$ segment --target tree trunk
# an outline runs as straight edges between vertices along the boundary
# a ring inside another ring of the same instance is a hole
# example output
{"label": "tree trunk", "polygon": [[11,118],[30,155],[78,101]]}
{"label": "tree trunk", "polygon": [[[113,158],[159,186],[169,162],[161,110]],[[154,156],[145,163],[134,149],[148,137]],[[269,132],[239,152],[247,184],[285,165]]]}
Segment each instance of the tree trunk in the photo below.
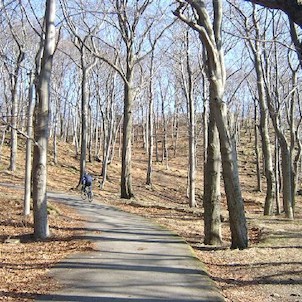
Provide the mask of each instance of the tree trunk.
{"label": "tree trunk", "polygon": [[[231,140],[228,129],[227,120],[227,113],[226,104],[221,101],[221,97],[217,96],[212,100],[214,109],[215,119],[219,133],[223,176],[230,220],[230,225],[232,241],[231,248],[235,249],[236,248],[243,249],[248,246],[247,229],[244,207],[239,180],[237,161],[234,145]],[[215,90],[213,83],[210,86],[210,91]],[[219,84],[217,88],[219,89]]]}
{"label": "tree trunk", "polygon": [[295,205],[296,201],[295,196],[297,192],[297,189],[299,181],[299,170],[298,172],[299,163],[301,159],[302,145],[299,136],[298,131],[296,131],[297,150],[296,156],[295,156],[293,164],[293,181],[292,179],[293,187],[293,198],[294,196],[293,205],[293,209],[295,215]]}
{"label": "tree trunk", "polygon": [[258,143],[259,145],[258,138],[258,134],[257,115],[257,107],[255,102],[254,107],[254,135],[255,141],[254,146],[256,158],[256,162],[257,180],[257,188],[256,190],[260,192],[262,191],[261,173],[260,168],[260,159],[259,148]]}
{"label": "tree trunk", "polygon": [[89,71],[93,68],[97,61],[95,59],[91,64],[86,64],[85,49],[84,45],[81,45],[78,49],[80,50],[81,56],[81,68],[82,72],[81,93],[81,116],[82,120],[81,131],[81,147],[80,168],[80,172],[78,186],[80,186],[83,175],[86,171],[87,146],[88,144],[88,125],[89,115],[88,108],[89,110],[88,97],[88,77]]}
{"label": "tree trunk", "polygon": [[117,121],[115,119],[114,124],[114,129],[112,143],[111,154],[110,152],[109,162],[112,162],[114,158],[115,154],[115,148],[116,142],[118,135],[118,133],[121,127],[122,118],[118,118]]}
{"label": "tree trunk", "polygon": [[24,216],[26,216],[30,214],[30,208],[31,186],[31,180],[32,158],[32,136],[33,132],[32,130],[33,122],[34,100],[33,74],[30,71],[29,97],[28,109],[27,114],[28,118],[27,123],[27,131],[26,150],[25,173],[25,180],[24,203],[24,207],[23,212]]}
{"label": "tree trunk", "polygon": [[154,50],[151,54],[150,72],[149,93],[149,98],[148,119],[148,148],[147,146],[148,154],[148,160],[147,173],[146,184],[152,186],[152,176],[153,160],[153,156],[154,142],[153,133],[154,127],[153,129],[154,123],[154,110],[153,105],[154,107],[153,98],[153,72],[154,54]]}
{"label": "tree trunk", "polygon": [[158,143],[159,145],[158,140],[159,140],[158,135],[158,118],[159,120],[158,115],[158,107],[156,111],[157,113],[157,115],[155,119],[154,120],[154,125],[153,129],[154,128],[155,144],[155,150],[156,162],[159,162],[159,148]]}
{"label": "tree trunk", "polygon": [[81,60],[82,62],[82,69],[81,96],[81,145],[80,166],[80,173],[79,177],[78,186],[80,186],[81,182],[83,176],[86,171],[86,166],[87,148],[88,126],[88,109],[87,88],[87,70],[84,65],[84,61],[83,56]]}
{"label": "tree trunk", "polygon": [[178,103],[179,102],[175,101],[175,112],[174,116],[173,133],[173,141],[174,157],[176,157],[178,148],[179,130],[179,108]]}
{"label": "tree trunk", "polygon": [[280,125],[279,116],[274,114],[272,106],[272,100],[270,99],[270,95],[267,86],[267,95],[270,108],[271,117],[276,134],[280,147],[281,153],[281,157],[282,179],[283,183],[282,187],[283,199],[283,204],[285,212],[287,218],[292,219],[294,218],[293,207],[293,182],[292,184],[293,176],[292,163],[289,145],[284,134],[280,131]]}
{"label": "tree trunk", "polygon": [[[106,127],[107,131],[104,131],[106,139],[104,139],[104,151],[103,149],[104,154],[103,159],[102,170],[101,174],[102,176],[102,180],[100,186],[101,191],[103,189],[107,179],[107,174],[108,166],[112,152],[111,153],[112,145],[112,141],[114,130],[114,117],[115,119],[113,104],[114,106],[114,102],[113,97],[112,97],[111,97],[109,102],[110,102],[109,106],[108,104],[109,110],[106,110],[106,121],[110,124],[108,125],[110,126]],[[112,96],[113,96],[113,91],[112,90],[110,94]],[[115,85],[114,83],[113,86],[113,90]],[[114,82],[115,83],[115,79],[113,79]]]}
{"label": "tree trunk", "polygon": [[169,167],[169,156],[168,151],[167,132],[167,120],[165,110],[165,95],[164,97],[162,90],[161,93],[161,97],[162,101],[161,105],[163,129],[161,130],[163,131],[162,136],[162,163],[166,163],[166,168],[168,171]]}
{"label": "tree trunk", "polygon": [[2,150],[5,139],[6,133],[7,129],[6,131],[6,127],[5,125],[2,131],[2,136],[0,144],[0,161],[2,158]]}
{"label": "tree trunk", "polygon": [[56,165],[58,162],[58,156],[57,139],[57,134],[58,118],[58,112],[55,112],[54,120],[53,137],[53,163]]}
{"label": "tree trunk", "polygon": [[195,106],[193,96],[193,76],[190,64],[189,49],[189,36],[187,31],[186,36],[186,69],[188,78],[188,82],[186,86],[186,94],[188,106],[189,118],[188,132],[189,136],[189,182],[188,180],[189,185],[188,190],[189,188],[189,207],[196,207],[195,189],[196,183],[196,146],[195,141],[196,143],[195,132],[196,128],[195,121]]}
{"label": "tree trunk", "polygon": [[183,12],[184,6],[180,5],[174,13],[176,15],[199,33],[199,37],[205,48],[207,56],[206,64],[210,86],[210,100],[219,134],[223,176],[227,200],[230,219],[230,226],[232,241],[231,248],[237,248],[242,249],[247,248],[248,244],[246,221],[239,179],[236,154],[235,149],[230,136],[227,121],[228,121],[226,104],[223,100],[226,74],[225,73],[224,61],[222,49],[221,31],[222,19],[222,1],[213,1],[214,18],[212,23],[203,1],[188,1],[195,11],[196,21],[189,20]]}
{"label": "tree trunk", "polygon": [[121,198],[129,199],[134,196],[132,186],[132,174],[131,167],[132,163],[131,160],[132,150],[131,146],[132,130],[132,111],[134,94],[133,93],[133,69],[129,67],[131,61],[127,61],[127,81],[124,85],[124,110],[123,133],[122,160],[121,183]]}
{"label": "tree trunk", "polygon": [[[262,144],[262,148],[264,163],[264,167],[266,179],[267,187],[264,209],[264,215],[273,215],[273,206],[275,198],[275,181],[273,167],[271,148],[270,141],[270,136],[268,126],[269,115],[267,101],[265,95],[264,79],[264,75],[262,69],[260,54],[260,47],[259,42],[257,39],[254,46],[251,41],[249,41],[254,57],[254,61],[257,79],[258,97],[259,106],[260,110],[260,132]],[[255,12],[253,16],[254,20],[254,24],[256,32],[256,39],[260,36],[255,14]]]}
{"label": "tree trunk", "polygon": [[286,142],[283,136],[279,140],[281,151],[281,165],[282,169],[283,187],[283,202],[285,213],[287,218],[292,219],[294,218],[293,207],[293,199],[292,192],[293,194],[292,185],[292,181],[293,177],[292,170],[292,166],[290,157],[290,153]]}
{"label": "tree trunk", "polygon": [[33,169],[33,194],[34,216],[34,235],[36,239],[46,239],[49,235],[49,230],[47,210],[47,155],[49,131],[49,98],[50,100],[49,90],[52,66],[52,62],[55,45],[55,27],[54,23],[55,15],[55,0],[46,0],[45,21],[45,37],[43,50],[43,54],[41,62],[41,69],[38,75],[38,83],[37,92],[38,98],[35,111],[35,126],[34,131],[36,144],[34,148]]}
{"label": "tree trunk", "polygon": [[18,140],[17,133],[17,128],[18,106],[18,102],[17,93],[18,93],[17,89],[20,66],[20,65],[24,58],[24,54],[20,46],[19,47],[19,54],[17,60],[16,67],[13,72],[15,73],[9,76],[11,76],[11,95],[12,99],[11,118],[11,135],[10,142],[11,146],[10,153],[10,163],[9,170],[11,171],[15,171],[16,169],[17,153],[17,144],[18,146],[17,138]]}
{"label": "tree trunk", "polygon": [[279,157],[280,159],[279,152],[279,145],[277,137],[275,137],[275,178],[276,182],[275,180],[276,202],[276,214],[279,215],[281,214],[280,199],[280,182],[279,178],[280,172],[280,162]]}
{"label": "tree trunk", "polygon": [[207,139],[208,144],[206,148],[207,152],[204,171],[204,196],[203,200],[204,212],[204,243],[208,245],[221,245],[222,241],[221,229],[220,208],[220,181],[221,171],[220,173],[221,164],[218,132],[215,121],[214,116],[213,103],[211,103],[211,107],[209,117]]}

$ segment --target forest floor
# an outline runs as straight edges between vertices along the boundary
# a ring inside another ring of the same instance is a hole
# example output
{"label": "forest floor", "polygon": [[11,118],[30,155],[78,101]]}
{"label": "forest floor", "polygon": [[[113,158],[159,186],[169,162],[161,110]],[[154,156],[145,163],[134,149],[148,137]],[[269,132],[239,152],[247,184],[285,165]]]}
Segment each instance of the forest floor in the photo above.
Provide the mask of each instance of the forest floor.
{"label": "forest floor", "polygon": [[[94,187],[95,201],[114,205],[126,211],[145,216],[176,232],[188,242],[205,265],[210,276],[216,283],[227,302],[275,302],[302,302],[302,197],[297,197],[296,217],[294,221],[287,220],[283,214],[267,218],[262,215],[264,193],[254,191],[256,183],[252,151],[239,149],[241,183],[247,219],[250,242],[248,249],[242,251],[230,249],[230,236],[225,197],[222,193],[222,214],[224,218],[222,228],[224,243],[222,247],[204,246],[203,241],[203,213],[201,196],[202,190],[202,171],[198,172],[198,184],[197,193],[198,207],[193,209],[189,208],[186,193],[187,160],[185,155],[170,158],[168,165],[155,162],[153,174],[153,187],[145,185],[146,169],[146,157],[142,149],[135,148],[133,159],[133,183],[135,198],[126,201],[119,198],[119,177],[120,165],[117,156],[109,168],[108,179],[102,192],[97,189],[97,179]],[[0,193],[0,301],[30,301],[35,294],[49,292],[60,286],[47,277],[47,271],[57,262],[68,254],[93,249],[91,242],[76,239],[79,232],[83,232],[83,224],[80,217],[68,207],[49,200],[49,221],[52,237],[44,242],[34,242],[31,236],[33,232],[33,222],[31,217],[25,219],[22,214],[23,200],[24,165],[23,146],[19,147],[18,170],[13,173],[8,171],[8,145],[4,145],[0,160],[0,174],[1,180]],[[73,146],[60,143],[58,164],[52,164],[50,156],[48,186],[49,190],[68,192],[78,194],[74,188],[77,184],[79,175],[78,163],[74,156]],[[100,180],[101,163],[88,163],[88,169]],[[184,154],[184,150],[178,150],[179,154]]]}

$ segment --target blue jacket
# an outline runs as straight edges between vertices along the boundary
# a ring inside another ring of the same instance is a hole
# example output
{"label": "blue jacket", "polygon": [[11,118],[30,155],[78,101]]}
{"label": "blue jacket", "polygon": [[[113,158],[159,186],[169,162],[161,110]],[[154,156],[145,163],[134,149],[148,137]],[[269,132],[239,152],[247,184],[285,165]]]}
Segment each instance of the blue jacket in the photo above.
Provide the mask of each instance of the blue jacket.
{"label": "blue jacket", "polygon": [[91,175],[85,173],[83,176],[82,180],[82,184],[86,185],[87,186],[93,185],[92,184],[93,179]]}

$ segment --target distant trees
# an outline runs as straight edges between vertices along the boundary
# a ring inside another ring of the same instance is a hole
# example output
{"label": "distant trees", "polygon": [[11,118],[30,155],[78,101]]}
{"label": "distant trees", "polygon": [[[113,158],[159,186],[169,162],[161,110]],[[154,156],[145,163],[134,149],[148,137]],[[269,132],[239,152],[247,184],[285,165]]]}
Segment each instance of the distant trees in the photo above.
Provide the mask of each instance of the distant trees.
{"label": "distant trees", "polygon": [[[155,21],[155,16],[153,12],[151,17],[144,19],[143,16],[154,1],[150,0],[146,0],[140,3],[138,2],[113,1],[109,2],[110,9],[104,4],[101,9],[103,10],[102,15],[104,21],[107,25],[111,25],[112,34],[107,37],[99,37],[100,32],[96,31],[92,34],[92,40],[93,46],[91,47],[86,44],[86,46],[95,56],[115,70],[122,80],[124,87],[124,102],[123,125],[122,160],[121,183],[121,198],[130,199],[134,194],[132,186],[131,155],[132,124],[133,104],[138,91],[140,87],[136,87],[136,75],[135,70],[140,62],[141,62],[148,52],[144,41],[151,29]],[[110,54],[105,54],[102,49],[104,46],[110,50]],[[66,11],[65,16],[68,18],[67,6],[65,2],[64,6]],[[114,14],[109,13],[105,13],[109,10],[114,9]],[[80,38],[79,34],[73,31],[76,36]],[[113,41],[109,40],[113,37]]]}
{"label": "distant trees", "polygon": [[17,147],[18,115],[20,102],[18,96],[18,88],[21,74],[20,70],[21,64],[25,57],[25,42],[26,36],[25,29],[22,30],[25,26],[22,21],[23,21],[24,15],[20,23],[16,24],[12,16],[13,12],[10,10],[4,9],[7,24],[11,37],[7,36],[8,39],[12,39],[13,45],[11,49],[7,54],[3,53],[2,55],[7,57],[8,61],[4,61],[4,66],[6,71],[9,76],[8,82],[9,86],[10,95],[11,103],[11,107],[9,123],[10,127],[10,143],[11,147],[10,160],[9,170],[14,171],[16,170],[17,151]]}
{"label": "distant trees", "polygon": [[[300,143],[298,137],[300,122],[301,118],[299,100],[299,93],[296,94],[297,87],[296,76],[297,66],[293,68],[293,51],[284,46],[290,43],[290,36],[282,34],[282,29],[285,22],[281,15],[276,12],[272,13],[267,11],[258,10],[255,5],[251,5],[251,10],[246,14],[234,4],[232,7],[237,13],[237,17],[232,17],[232,22],[237,23],[236,27],[241,36],[245,37],[246,45],[248,45],[251,59],[255,67],[257,82],[257,99],[259,104],[260,114],[260,132],[262,140],[262,147],[264,166],[264,171],[267,180],[266,193],[266,198],[264,210],[264,215],[273,215],[275,212],[280,213],[278,200],[276,200],[276,212],[274,209],[274,200],[279,197],[279,179],[283,179],[281,184],[284,208],[287,218],[293,218],[296,190],[294,181],[296,173],[293,172],[297,165],[297,159],[300,158]],[[272,147],[273,141],[271,138],[273,130],[270,126],[270,122],[273,127],[277,142],[275,149],[277,155],[280,147],[281,155],[282,178],[277,172],[279,160],[279,156],[275,156],[275,166],[273,162]],[[282,57],[287,59],[280,63]],[[244,27],[237,26],[244,23]]]}
{"label": "distant trees", "polygon": [[286,13],[290,19],[291,20],[301,27],[302,27],[302,5],[300,0],[290,0],[286,1],[280,0],[244,0],[250,2],[264,6],[268,8],[277,9],[279,9]]}
{"label": "distant trees", "polygon": [[[241,188],[239,181],[236,149],[240,144],[240,126],[245,125],[260,133],[262,144],[259,148],[255,137],[257,158],[258,186],[260,190],[263,173],[266,182],[263,187],[266,191],[264,214],[271,215],[279,211],[274,209],[275,198],[282,194],[286,216],[293,219],[301,150],[300,133],[301,115],[299,79],[302,74],[296,62],[301,61],[299,17],[288,5],[292,5],[299,11],[301,5],[296,1],[210,1],[179,0],[174,2],[176,18],[168,14],[165,2],[157,0],[132,1],[116,0],[102,2],[94,0],[83,2],[59,0],[61,35],[56,54],[54,52],[53,10],[56,2],[48,0],[44,25],[40,23],[43,4],[30,1],[16,4],[15,9],[1,1],[1,22],[0,45],[1,95],[2,122],[9,126],[3,132],[2,143],[9,128],[10,132],[10,169],[15,170],[17,133],[23,133],[26,124],[24,100],[28,94],[28,73],[36,66],[35,82],[36,101],[34,139],[28,130],[29,138],[34,141],[33,192],[37,225],[42,222],[35,232],[37,237],[47,237],[46,190],[47,142],[50,133],[53,140],[53,162],[57,164],[57,137],[74,143],[76,157],[81,153],[79,160],[79,184],[86,167],[86,160],[100,162],[100,187],[104,190],[115,149],[115,142],[120,138],[121,162],[120,189],[122,198],[131,199],[134,195],[132,180],[132,146],[141,142],[146,153],[146,184],[154,186],[154,161],[170,169],[170,162],[183,151],[179,144],[180,138],[186,137],[188,178],[187,185],[187,200],[191,206],[198,206],[199,199],[197,177],[204,173],[204,184],[202,198],[205,214],[205,244],[220,244],[222,240],[220,214],[220,173],[222,172],[229,213],[233,248],[245,248],[247,244],[247,232]],[[290,23],[278,11],[258,10],[255,3],[281,9],[289,15]],[[201,170],[200,144],[204,141],[204,165]],[[222,2],[227,6],[222,23]],[[282,24],[288,26],[288,33],[280,30]],[[12,16],[15,10],[20,18],[17,22]],[[279,159],[283,175],[279,173]],[[41,37],[40,45],[35,41]],[[52,74],[52,62],[55,67]]]}
{"label": "distant trees", "polygon": [[261,5],[268,8],[274,9],[278,9],[286,13],[289,19],[291,37],[297,52],[298,57],[300,61],[300,65],[302,66],[302,38],[299,39],[299,35],[295,25],[296,23],[302,29],[302,4],[300,0],[295,0],[285,1],[279,0],[275,1],[269,0],[245,0],[253,3]]}
{"label": "distant trees", "polygon": [[189,165],[188,182],[188,191],[189,203],[190,207],[196,207],[195,186],[196,188],[196,114],[194,94],[194,88],[196,85],[192,68],[192,64],[190,56],[190,42],[189,35],[188,31],[185,32],[183,44],[184,44],[184,51],[185,55],[183,59],[184,63],[181,63],[182,75],[182,79],[184,94],[187,101],[188,113],[188,122],[189,150],[189,160],[188,167]]}
{"label": "distant trees", "polygon": [[[269,127],[269,112],[266,98],[264,78],[262,64],[262,59],[261,55],[262,51],[262,45],[261,40],[263,36],[260,30],[258,23],[259,19],[254,8],[251,21],[250,21],[236,5],[233,5],[234,10],[238,13],[238,18],[230,22],[239,23],[245,25],[240,27],[236,24],[237,29],[241,35],[246,37],[246,43],[249,47],[250,51],[250,55],[255,68],[257,83],[257,95],[256,99],[258,102],[259,113],[260,117],[259,130],[261,137],[265,176],[266,178],[266,194],[264,210],[264,215],[272,215],[275,198],[275,179],[271,146]],[[252,29],[250,28],[250,24],[252,24]]]}

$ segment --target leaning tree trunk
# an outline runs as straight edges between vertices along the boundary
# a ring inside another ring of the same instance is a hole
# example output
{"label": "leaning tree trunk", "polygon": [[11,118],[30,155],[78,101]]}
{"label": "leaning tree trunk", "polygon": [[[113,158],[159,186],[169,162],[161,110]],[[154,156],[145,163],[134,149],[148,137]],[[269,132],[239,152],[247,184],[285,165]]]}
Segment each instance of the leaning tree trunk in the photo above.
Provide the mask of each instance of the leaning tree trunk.
{"label": "leaning tree trunk", "polygon": [[237,248],[242,249],[247,248],[248,244],[247,229],[244,207],[239,180],[237,161],[234,145],[231,139],[227,122],[227,109],[226,104],[223,100],[226,76],[225,71],[223,54],[222,49],[222,26],[222,0],[217,1],[213,1],[214,18],[212,22],[209,14],[206,9],[204,1],[187,1],[194,10],[196,19],[192,20],[188,18],[182,11],[187,7],[181,4],[174,13],[178,17],[199,33],[199,37],[205,48],[207,57],[206,64],[210,86],[211,95],[210,98],[211,105],[219,134],[223,176],[230,220],[230,226],[232,242],[231,248]]}
{"label": "leaning tree trunk", "polygon": [[49,132],[49,98],[50,100],[49,90],[52,66],[52,62],[55,45],[55,28],[54,24],[55,14],[55,0],[46,0],[45,23],[45,37],[40,71],[38,74],[38,81],[37,94],[38,98],[35,110],[35,123],[34,132],[36,144],[34,148],[33,167],[33,195],[34,217],[34,235],[36,239],[46,239],[49,235],[49,230],[47,210],[47,156]]}
{"label": "leaning tree trunk", "polygon": [[231,139],[228,128],[227,121],[227,110],[226,105],[222,100],[222,88],[220,84],[215,81],[210,81],[210,91],[216,91],[215,96],[209,101],[213,102],[213,108],[216,122],[219,133],[222,164],[222,169],[225,189],[227,200],[229,214],[231,235],[232,241],[231,248],[236,248],[243,249],[248,246],[247,227],[244,209],[243,199],[242,198],[238,171],[237,160],[234,143]]}

